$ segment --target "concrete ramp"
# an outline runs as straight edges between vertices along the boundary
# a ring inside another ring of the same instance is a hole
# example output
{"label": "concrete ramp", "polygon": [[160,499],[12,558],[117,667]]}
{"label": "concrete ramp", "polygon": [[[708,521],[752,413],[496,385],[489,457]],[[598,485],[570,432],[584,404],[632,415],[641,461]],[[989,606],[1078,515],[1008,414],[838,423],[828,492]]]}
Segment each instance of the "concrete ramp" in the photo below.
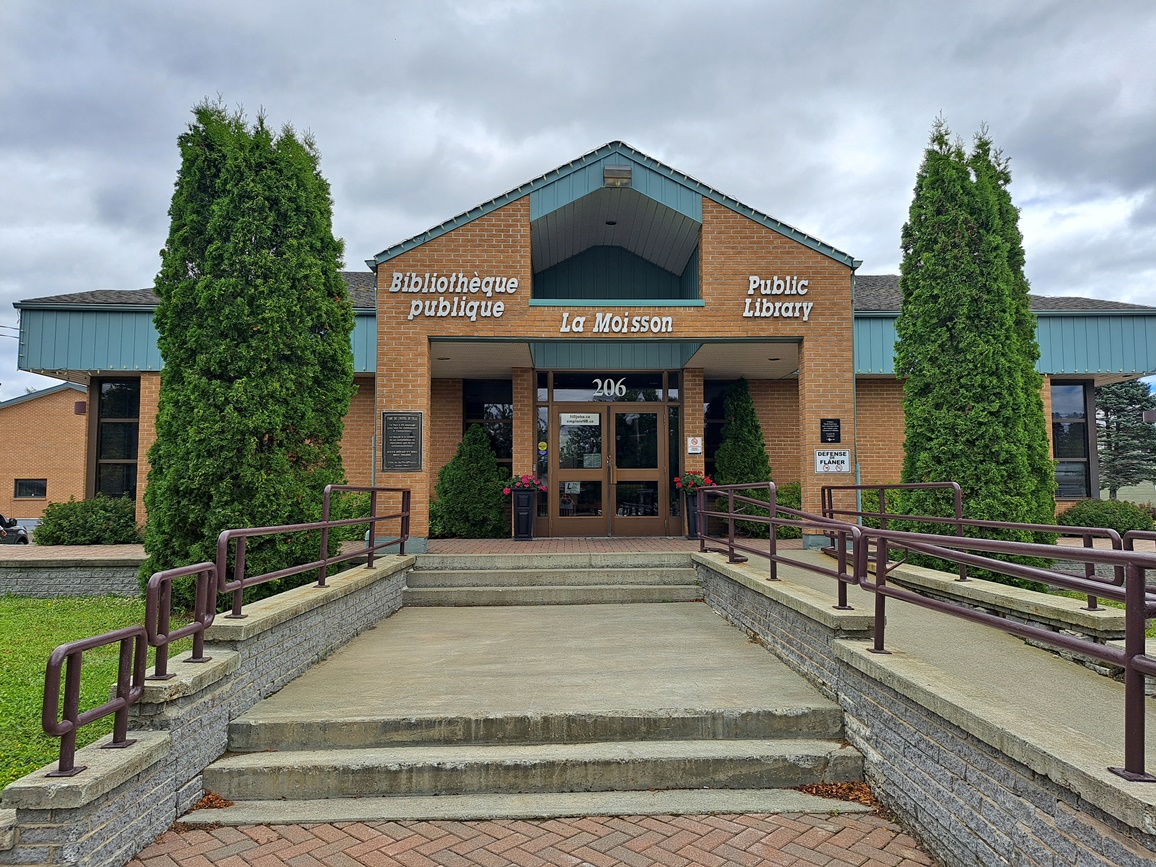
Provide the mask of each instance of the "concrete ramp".
{"label": "concrete ramp", "polygon": [[[336,821],[341,819],[575,815],[620,812],[798,811],[802,795],[782,789],[807,783],[861,780],[862,757],[842,741],[842,714],[837,706],[701,603],[615,604],[404,609],[232,722],[228,755],[204,771],[205,788],[238,803],[234,808],[193,812],[185,822]],[[833,808],[816,798],[809,810]]]}

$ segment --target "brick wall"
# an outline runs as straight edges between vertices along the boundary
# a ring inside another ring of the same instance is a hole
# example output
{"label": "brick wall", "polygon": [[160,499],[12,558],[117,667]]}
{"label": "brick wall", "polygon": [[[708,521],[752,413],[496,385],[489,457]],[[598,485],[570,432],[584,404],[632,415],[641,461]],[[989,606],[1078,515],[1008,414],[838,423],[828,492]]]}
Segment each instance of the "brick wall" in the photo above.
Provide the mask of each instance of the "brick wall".
{"label": "brick wall", "polygon": [[[73,389],[64,390],[26,400],[0,410],[0,515],[25,519],[39,518],[47,504],[67,501],[71,497],[83,499],[86,493],[86,459],[88,435],[88,421],[86,415],[75,415],[75,402],[88,400],[86,395]],[[16,479],[47,479],[46,498],[20,499],[14,498]]]}
{"label": "brick wall", "polygon": [[463,381],[459,379],[433,379],[431,385],[431,411],[428,436],[430,445],[430,474],[429,493],[432,498],[437,479],[438,473],[454,456],[463,437]]}
{"label": "brick wall", "polygon": [[904,388],[895,378],[858,378],[856,383],[859,441],[859,455],[862,483],[900,483],[904,456],[903,445],[905,440],[904,421],[902,406]]}
{"label": "brick wall", "polygon": [[799,429],[799,404],[797,383],[792,380],[749,380],[749,387],[763,433],[774,480],[780,484],[799,480],[803,474],[797,433]]}
{"label": "brick wall", "polygon": [[354,379],[355,392],[344,420],[344,430],[341,446],[342,461],[349,484],[358,485],[370,485],[373,477],[374,449],[373,445],[375,409],[374,404],[374,378],[370,376],[359,376]]}
{"label": "brick wall", "polygon": [[[711,322],[705,333],[715,337],[803,338],[799,346],[799,373],[797,383],[798,410],[793,449],[803,490],[803,510],[820,512],[820,486],[831,479],[814,472],[813,450],[822,446],[819,437],[819,418],[841,418],[843,447],[853,449],[854,435],[851,269],[716,203],[704,199],[702,246],[704,312]],[[743,318],[748,276],[794,275],[810,280],[808,294],[796,298],[815,304],[806,323],[796,318]],[[787,481],[785,469],[777,478]]]}

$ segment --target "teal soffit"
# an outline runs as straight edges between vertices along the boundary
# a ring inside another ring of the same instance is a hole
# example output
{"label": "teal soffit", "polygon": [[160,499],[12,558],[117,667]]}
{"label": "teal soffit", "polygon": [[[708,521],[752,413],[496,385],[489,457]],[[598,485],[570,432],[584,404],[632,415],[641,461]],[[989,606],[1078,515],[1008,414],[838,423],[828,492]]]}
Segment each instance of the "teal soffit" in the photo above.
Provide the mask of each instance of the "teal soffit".
{"label": "teal soffit", "polygon": [[[1041,355],[1036,367],[1039,372],[1052,375],[1117,376],[1141,376],[1156,375],[1156,311],[1116,311],[1101,313],[1059,313],[1037,312],[1037,336]],[[894,375],[895,314],[856,314],[854,322],[854,363],[857,375]]]}
{"label": "teal soffit", "polygon": [[557,340],[529,343],[536,368],[547,369],[610,370],[648,370],[681,369],[702,345],[689,341],[667,340],[636,341],[585,340],[571,341]]}
{"label": "teal soffit", "polygon": [[702,222],[701,201],[704,197],[747,217],[850,268],[856,268],[861,263],[849,255],[772,217],[756,210],[650,157],[627,144],[617,141],[605,145],[404,241],[383,250],[373,258],[365,260],[370,270],[385,262],[527,195],[531,197],[531,221],[549,213],[602,186],[601,167],[606,164],[630,164],[632,168],[632,189],[641,190],[645,195],[690,218]]}

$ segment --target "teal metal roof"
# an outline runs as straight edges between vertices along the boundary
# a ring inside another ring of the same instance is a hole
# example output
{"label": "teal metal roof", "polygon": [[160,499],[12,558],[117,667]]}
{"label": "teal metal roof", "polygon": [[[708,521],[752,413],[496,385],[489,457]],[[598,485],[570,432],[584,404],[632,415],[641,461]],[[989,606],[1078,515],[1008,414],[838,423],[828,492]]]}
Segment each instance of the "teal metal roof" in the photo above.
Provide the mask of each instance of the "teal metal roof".
{"label": "teal metal roof", "polygon": [[[31,302],[22,302],[18,369],[34,371],[121,371],[125,372],[158,371],[163,367],[151,307],[140,307],[87,305],[65,309],[58,304],[42,309],[29,306]],[[371,312],[357,312],[352,337],[355,373],[375,372],[377,335],[375,315]]]}
{"label": "teal metal roof", "polygon": [[549,213],[602,186],[601,169],[604,164],[630,164],[633,170],[632,187],[684,216],[701,221],[701,198],[708,198],[851,268],[856,268],[860,263],[851,256],[776,219],[760,212],[658,161],[625,143],[617,141],[605,145],[427,230],[420,234],[383,250],[365,263],[372,269],[387,261],[527,195],[531,197],[531,221]]}
{"label": "teal metal roof", "polygon": [[[1054,375],[1114,376],[1141,376],[1156,375],[1156,308],[1131,310],[1060,312],[1037,312],[1037,337],[1042,354],[1036,368],[1042,373]],[[854,361],[856,373],[860,375],[894,375],[895,313],[866,315],[857,312],[854,322]]]}

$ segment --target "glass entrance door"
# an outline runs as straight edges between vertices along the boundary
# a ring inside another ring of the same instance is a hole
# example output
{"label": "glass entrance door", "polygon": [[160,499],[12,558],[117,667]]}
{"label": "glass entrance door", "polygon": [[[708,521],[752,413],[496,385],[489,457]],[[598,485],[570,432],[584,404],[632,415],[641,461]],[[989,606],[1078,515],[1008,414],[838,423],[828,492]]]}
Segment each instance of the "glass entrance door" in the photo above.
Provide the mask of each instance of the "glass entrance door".
{"label": "glass entrance door", "polygon": [[644,408],[634,404],[629,406],[617,405],[610,407],[612,446],[610,468],[613,508],[611,536],[660,535],[665,533],[665,511],[664,480],[660,472],[664,462],[662,452],[667,439],[661,429],[665,420],[657,408]]}
{"label": "glass entrance door", "polygon": [[618,403],[614,404],[570,404],[554,409],[552,430],[556,431],[551,470],[552,483],[551,534],[558,536],[603,536],[664,535],[668,525],[667,418],[665,407]]}
{"label": "glass entrance door", "polygon": [[562,409],[555,409],[553,427],[557,439],[552,448],[556,457],[552,469],[553,483],[551,519],[552,535],[567,536],[603,536],[609,534],[608,512],[607,443],[606,406],[594,404],[571,404]]}

